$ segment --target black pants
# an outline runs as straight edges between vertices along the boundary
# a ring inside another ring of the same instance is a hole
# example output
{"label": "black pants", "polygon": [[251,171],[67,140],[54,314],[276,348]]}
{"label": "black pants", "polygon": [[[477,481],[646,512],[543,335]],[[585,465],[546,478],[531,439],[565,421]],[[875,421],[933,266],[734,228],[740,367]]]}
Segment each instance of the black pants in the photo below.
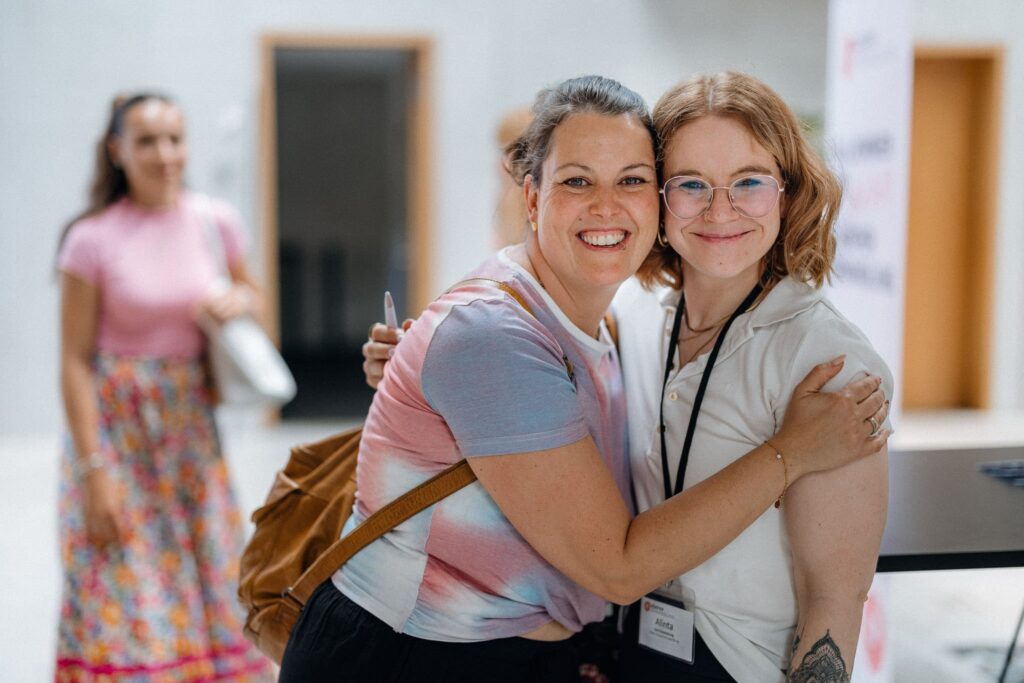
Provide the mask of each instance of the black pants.
{"label": "black pants", "polygon": [[575,640],[544,642],[517,638],[510,638],[474,643],[451,643],[426,640],[399,633],[347,598],[328,580],[315,591],[301,613],[284,653],[279,683],[356,682],[395,682],[418,681],[442,682],[579,683],[579,666]]}
{"label": "black pants", "polygon": [[690,664],[643,647],[638,644],[639,620],[640,609],[638,602],[627,607],[628,611],[624,626],[624,641],[620,651],[619,672],[621,681],[628,683],[646,683],[652,681],[673,681],[677,683],[735,681],[721,665],[695,630],[694,663]]}

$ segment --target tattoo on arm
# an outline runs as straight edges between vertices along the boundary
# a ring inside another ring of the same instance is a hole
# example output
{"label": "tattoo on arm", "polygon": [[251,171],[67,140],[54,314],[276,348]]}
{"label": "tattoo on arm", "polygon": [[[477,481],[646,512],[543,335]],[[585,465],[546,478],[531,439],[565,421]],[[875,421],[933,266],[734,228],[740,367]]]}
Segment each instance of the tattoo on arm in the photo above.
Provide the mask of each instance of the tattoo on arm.
{"label": "tattoo on arm", "polygon": [[[787,679],[788,683],[849,683],[850,676],[839,649],[827,630],[825,635],[815,643],[805,655],[799,666],[790,672]],[[794,643],[793,650],[795,654],[799,642],[799,635]]]}

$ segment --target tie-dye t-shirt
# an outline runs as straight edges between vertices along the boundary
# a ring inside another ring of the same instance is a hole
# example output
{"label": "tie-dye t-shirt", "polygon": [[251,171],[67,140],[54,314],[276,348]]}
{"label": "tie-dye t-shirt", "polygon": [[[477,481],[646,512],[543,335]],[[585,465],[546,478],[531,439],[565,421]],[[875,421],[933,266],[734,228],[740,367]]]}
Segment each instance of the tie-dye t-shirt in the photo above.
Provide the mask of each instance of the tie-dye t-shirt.
{"label": "tie-dye t-shirt", "polygon": [[[358,467],[358,499],[344,534],[383,505],[461,459],[552,449],[592,436],[625,501],[629,500],[628,466],[625,457],[625,403],[617,355],[604,327],[598,340],[573,325],[531,275],[502,252],[468,276],[508,282],[528,303],[533,315],[497,287],[485,283],[463,286],[433,302],[405,335],[385,371],[364,428]],[[533,550],[509,522],[479,482],[472,483],[366,547],[333,576],[334,584],[349,598],[399,632],[426,639],[453,642],[481,641],[521,635],[553,620],[575,632],[604,616],[605,602],[568,579]]]}

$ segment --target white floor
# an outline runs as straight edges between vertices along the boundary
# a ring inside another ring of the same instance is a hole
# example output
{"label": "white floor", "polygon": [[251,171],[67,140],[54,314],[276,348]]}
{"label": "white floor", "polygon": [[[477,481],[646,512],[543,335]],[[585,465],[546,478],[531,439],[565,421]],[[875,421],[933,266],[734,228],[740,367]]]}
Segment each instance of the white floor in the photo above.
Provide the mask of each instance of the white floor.
{"label": "white floor", "polygon": [[[58,438],[52,435],[0,435],[0,681],[14,683],[37,683],[51,680],[58,604],[59,574],[56,533],[56,514]],[[995,681],[1024,601],[1024,568],[946,572],[887,574],[878,583],[885,583],[889,664],[894,682]],[[346,425],[322,423],[283,424],[270,429],[244,416],[235,415],[225,418],[225,445],[242,509],[250,510],[259,505],[277,469],[284,463],[289,445],[326,435]],[[931,441],[948,444],[979,416],[955,413],[936,419],[903,417],[898,448],[927,447]],[[994,444],[1016,443],[1024,422],[1019,416],[987,417],[985,433]],[[1024,647],[1018,646],[1017,658],[1008,681],[1024,682]]]}

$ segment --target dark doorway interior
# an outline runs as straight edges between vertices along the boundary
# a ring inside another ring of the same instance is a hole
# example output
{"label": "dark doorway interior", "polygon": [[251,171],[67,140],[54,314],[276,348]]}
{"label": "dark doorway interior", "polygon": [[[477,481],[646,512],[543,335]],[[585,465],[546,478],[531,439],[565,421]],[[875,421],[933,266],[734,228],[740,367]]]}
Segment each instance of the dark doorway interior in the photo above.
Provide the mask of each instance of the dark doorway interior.
{"label": "dark doorway interior", "polygon": [[282,410],[283,418],[334,418],[364,416],[373,394],[363,381],[360,350],[370,323],[383,319],[383,291],[392,291],[400,317],[407,299],[407,156],[410,91],[414,84],[411,53],[400,50],[278,48],[274,50],[277,171],[281,349],[298,383],[298,396]]}

